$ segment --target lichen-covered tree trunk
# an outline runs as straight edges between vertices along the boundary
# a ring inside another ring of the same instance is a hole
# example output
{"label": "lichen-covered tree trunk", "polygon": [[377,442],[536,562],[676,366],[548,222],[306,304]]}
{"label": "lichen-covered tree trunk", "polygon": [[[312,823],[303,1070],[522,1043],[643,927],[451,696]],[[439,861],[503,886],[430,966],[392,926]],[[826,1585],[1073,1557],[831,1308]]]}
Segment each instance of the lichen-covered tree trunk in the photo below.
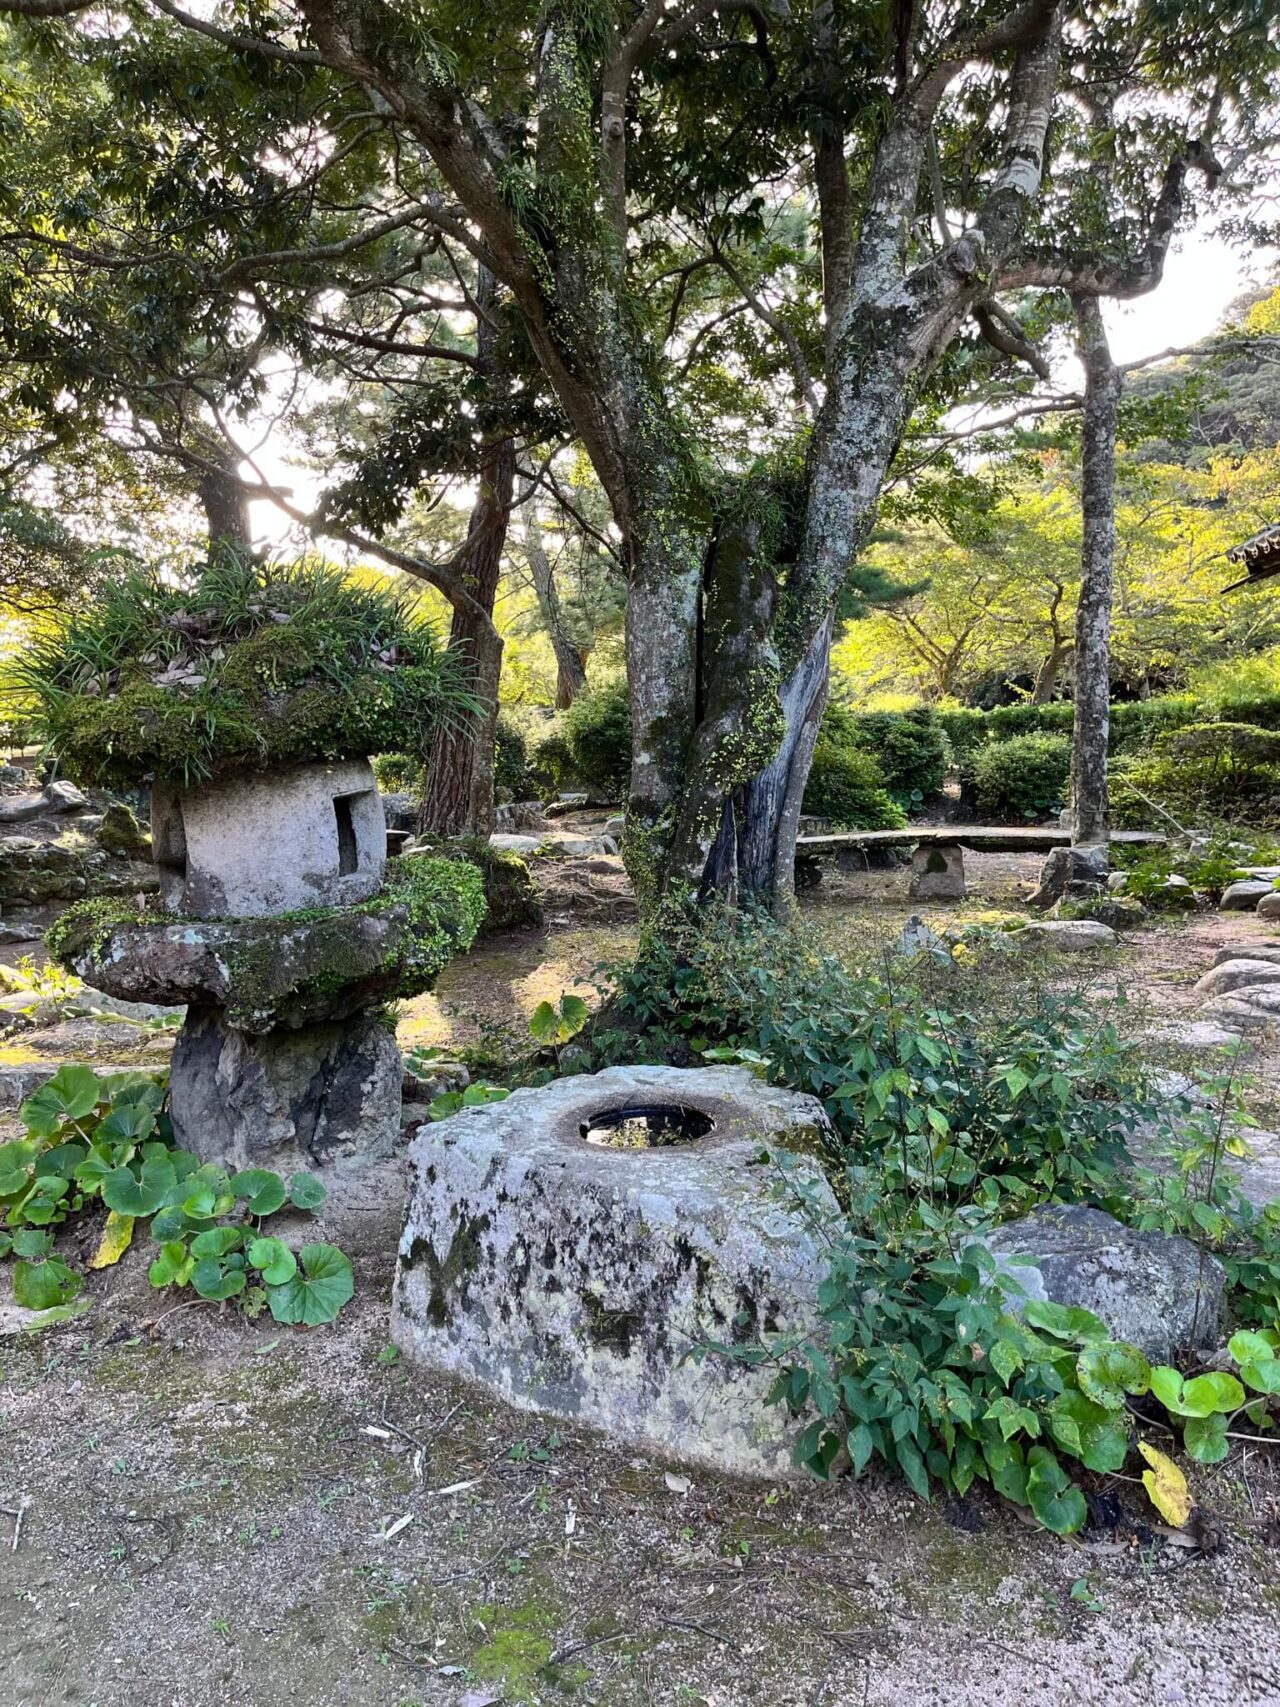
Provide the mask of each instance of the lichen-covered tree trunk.
{"label": "lichen-covered tree trunk", "polygon": [[568,632],[551,564],[546,552],[534,503],[531,499],[522,508],[523,541],[541,617],[551,643],[557,666],[556,710],[564,710],[571,706],[585,684],[586,675],[583,657]]}
{"label": "lichen-covered tree trunk", "polygon": [[423,794],[419,819],[420,832],[439,835],[487,835],[492,830],[494,801],[493,764],[503,643],[492,619],[512,503],[515,471],[515,442],[506,435],[486,446],[478,495],[471,514],[466,545],[456,578],[467,599],[454,604],[449,643],[466,663],[469,690],[478,705],[439,733],[424,759]]}
{"label": "lichen-covered tree trunk", "polygon": [[1114,508],[1115,454],[1122,375],[1113,362],[1097,297],[1074,298],[1078,345],[1086,376],[1082,445],[1082,580],[1076,620],[1074,725],[1072,759],[1073,841],[1078,844],[1105,845],[1109,836],[1108,753],[1110,680],[1110,644],[1116,534]]}
{"label": "lichen-covered tree trunk", "polygon": [[209,547],[211,551],[220,545],[246,552],[251,548],[252,538],[248,499],[242,482],[233,467],[225,470],[209,468],[199,476],[197,494],[205,515]]}

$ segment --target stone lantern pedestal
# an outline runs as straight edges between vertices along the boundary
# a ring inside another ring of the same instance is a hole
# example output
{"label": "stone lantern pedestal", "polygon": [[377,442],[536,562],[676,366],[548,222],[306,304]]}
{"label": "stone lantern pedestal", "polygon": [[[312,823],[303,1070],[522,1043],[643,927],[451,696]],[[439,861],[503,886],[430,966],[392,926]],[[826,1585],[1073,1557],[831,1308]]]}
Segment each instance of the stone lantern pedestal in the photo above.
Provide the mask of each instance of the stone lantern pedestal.
{"label": "stone lantern pedestal", "polygon": [[171,1113],[179,1145],[228,1166],[317,1167],[345,1156],[389,1154],[399,1131],[401,1060],[382,1005],[429,987],[448,958],[468,945],[484,913],[483,877],[476,868],[440,857],[397,861],[385,870],[385,829],[379,795],[366,760],[246,776],[191,790],[157,789],[153,811],[153,840],[165,909],[151,914],[131,906],[92,904],[66,914],[50,937],[53,952],[96,988],[126,1000],[188,1007],[170,1067]]}

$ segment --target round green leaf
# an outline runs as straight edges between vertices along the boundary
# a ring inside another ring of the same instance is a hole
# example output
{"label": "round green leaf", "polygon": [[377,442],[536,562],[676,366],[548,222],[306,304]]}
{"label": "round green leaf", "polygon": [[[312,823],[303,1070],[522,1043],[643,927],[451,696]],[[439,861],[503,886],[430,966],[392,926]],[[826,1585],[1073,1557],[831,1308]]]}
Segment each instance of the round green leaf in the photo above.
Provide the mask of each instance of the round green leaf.
{"label": "round green leaf", "polygon": [[1118,1411],[1124,1408],[1125,1394],[1142,1395],[1150,1389],[1151,1368],[1145,1356],[1134,1346],[1120,1341],[1086,1346],[1077,1359],[1077,1375],[1081,1391],[1096,1404],[1109,1410]]}
{"label": "round green leaf", "polygon": [[97,1127],[94,1137],[100,1142],[112,1144],[126,1144],[140,1142],[149,1137],[155,1126],[155,1116],[152,1110],[143,1103],[132,1103],[114,1108]]}
{"label": "round green leaf", "polygon": [[242,1171],[232,1176],[228,1186],[236,1197],[249,1199],[248,1210],[250,1215],[259,1218],[271,1215],[282,1207],[288,1194],[285,1184],[280,1175],[269,1170],[255,1168]]}
{"label": "round green leaf", "polygon": [[156,1213],[150,1224],[150,1235],[153,1240],[163,1244],[199,1227],[200,1223],[194,1222],[186,1214],[181,1205],[168,1205]]}
{"label": "round green leaf", "polygon": [[1058,1339],[1083,1344],[1110,1340],[1110,1331],[1101,1319],[1088,1310],[1074,1306],[1065,1306],[1043,1299],[1029,1299],[1023,1308],[1022,1314],[1027,1322]]}
{"label": "round green leaf", "polygon": [[293,1277],[297,1269],[297,1262],[292,1251],[280,1240],[274,1237],[261,1237],[250,1240],[247,1252],[249,1265],[261,1271],[263,1282],[268,1285],[282,1285]]}
{"label": "round green leaf", "polygon": [[1263,1333],[1251,1330],[1242,1330],[1235,1333],[1228,1342],[1228,1351],[1233,1360],[1240,1365],[1261,1361],[1267,1361],[1275,1358],[1275,1349]]}
{"label": "round green leaf", "polygon": [[1058,1445],[1082,1461],[1088,1469],[1101,1473],[1115,1472],[1122,1468],[1128,1453],[1128,1430],[1120,1418],[1111,1410],[1095,1403],[1080,1391],[1068,1390],[1055,1398],[1048,1412],[1049,1427]]}
{"label": "round green leaf", "polygon": [[1211,1372],[1186,1381],[1176,1369],[1166,1366],[1152,1370],[1150,1391],[1173,1414],[1189,1418],[1205,1418],[1216,1412],[1233,1411],[1245,1402],[1244,1389],[1235,1377],[1223,1372]]}
{"label": "round green leaf", "polygon": [[150,1284],[158,1288],[170,1285],[184,1285],[190,1277],[195,1264],[181,1240],[172,1240],[164,1243],[159,1257],[151,1263],[148,1273]]}
{"label": "round green leaf", "polygon": [[1241,1364],[1240,1375],[1243,1382],[1255,1392],[1271,1395],[1280,1394],[1280,1360],[1270,1356],[1267,1359]]}
{"label": "round green leaf", "polygon": [[303,1247],[298,1257],[299,1269],[285,1284],[267,1287],[272,1315],[281,1322],[316,1326],[333,1320],[354,1292],[354,1275],[350,1261],[341,1251],[330,1245],[319,1243]]}
{"label": "round green leaf", "polygon": [[84,1118],[96,1107],[102,1092],[101,1080],[89,1067],[64,1064],[50,1080],[23,1103],[20,1110],[20,1118],[30,1131],[40,1136],[53,1136],[65,1121]]}
{"label": "round green leaf", "polygon": [[289,1198],[297,1208],[310,1211],[318,1210],[323,1204],[327,1196],[327,1189],[320,1180],[313,1175],[300,1171],[293,1175],[289,1184]]}
{"label": "round green leaf", "polygon": [[192,1254],[199,1259],[210,1258],[223,1258],[240,1247],[243,1237],[243,1228],[221,1226],[202,1231],[193,1240],[190,1247]]}
{"label": "round green leaf", "polygon": [[1227,1456],[1229,1448],[1225,1415],[1216,1412],[1210,1415],[1189,1417],[1184,1426],[1183,1444],[1188,1456],[1200,1462],[1211,1463],[1220,1462]]}
{"label": "round green leaf", "polygon": [[1033,1513],[1044,1526],[1057,1534],[1075,1533],[1084,1526],[1087,1516],[1087,1506],[1081,1490],[1069,1479],[1051,1450],[1041,1445],[1033,1446],[1028,1456],[1027,1497]]}
{"label": "round green leaf", "polygon": [[114,1168],[102,1178],[101,1196],[107,1207],[123,1214],[146,1217],[154,1214],[164,1207],[176,1183],[172,1167],[168,1162],[156,1159],[145,1162],[138,1177],[129,1167]]}
{"label": "round green leaf", "polygon": [[192,1285],[200,1296],[214,1301],[226,1299],[243,1291],[246,1284],[246,1277],[243,1271],[225,1269],[217,1258],[208,1258],[195,1263],[191,1276]]}
{"label": "round green leaf", "polygon": [[13,1282],[15,1299],[24,1309],[43,1310],[66,1303],[80,1291],[83,1278],[57,1259],[50,1258],[38,1263],[15,1262]]}
{"label": "round green leaf", "polygon": [[20,1227],[14,1232],[12,1240],[12,1250],[17,1257],[27,1259],[38,1259],[46,1255],[52,1244],[53,1235],[44,1229],[33,1227]]}

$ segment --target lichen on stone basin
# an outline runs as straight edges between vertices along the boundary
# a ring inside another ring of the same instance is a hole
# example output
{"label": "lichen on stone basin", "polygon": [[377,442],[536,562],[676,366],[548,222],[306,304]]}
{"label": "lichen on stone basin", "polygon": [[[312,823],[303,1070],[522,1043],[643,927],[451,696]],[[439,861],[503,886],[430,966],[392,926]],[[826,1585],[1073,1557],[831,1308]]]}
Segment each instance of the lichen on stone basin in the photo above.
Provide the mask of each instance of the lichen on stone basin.
{"label": "lichen on stone basin", "polygon": [[[405,1352],[425,1366],[467,1376],[518,1405],[601,1427],[612,1436],[735,1473],[776,1477],[792,1473],[789,1420],[784,1410],[764,1403],[775,1372],[721,1355],[691,1356],[712,1341],[752,1344],[762,1335],[817,1330],[816,1291],[826,1263],[819,1241],[792,1198],[780,1192],[782,1170],[767,1156],[790,1151],[800,1178],[834,1219],[837,1206],[812,1152],[832,1137],[822,1105],[808,1096],[766,1085],[741,1068],[626,1067],[556,1081],[421,1129],[411,1148],[410,1206],[400,1252],[393,1309],[393,1336]],[[615,1149],[587,1143],[582,1130],[605,1110],[666,1103],[710,1116],[713,1128],[700,1139],[657,1147]]]}

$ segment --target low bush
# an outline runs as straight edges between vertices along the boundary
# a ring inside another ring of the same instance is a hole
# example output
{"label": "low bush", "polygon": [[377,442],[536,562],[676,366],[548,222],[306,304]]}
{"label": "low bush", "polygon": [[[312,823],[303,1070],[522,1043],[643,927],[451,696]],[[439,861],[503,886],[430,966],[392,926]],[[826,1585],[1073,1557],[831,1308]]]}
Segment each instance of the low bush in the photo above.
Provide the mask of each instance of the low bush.
{"label": "low bush", "polygon": [[1121,826],[1148,821],[1151,815],[1150,800],[1184,824],[1232,820],[1264,827],[1280,823],[1280,733],[1254,725],[1224,721],[1194,724],[1158,737],[1151,752],[1123,760],[1113,768],[1112,789],[1115,819]]}
{"label": "low bush", "polygon": [[494,773],[495,796],[501,800],[527,800],[536,791],[529,773],[527,746],[523,732],[508,716],[499,715],[495,732]]}
{"label": "low bush", "polygon": [[907,824],[906,813],[885,788],[880,768],[873,755],[855,746],[845,745],[822,734],[817,743],[803,798],[803,811],[827,819],[837,829],[895,829]]}
{"label": "low bush", "polygon": [[[885,787],[904,807],[918,806],[941,791],[951,759],[950,743],[936,712],[926,706],[902,712],[843,713],[850,742],[873,754],[879,766]],[[827,732],[834,708],[830,708],[824,717],[823,734]]]}
{"label": "low bush", "polygon": [[620,681],[586,689],[564,715],[563,729],[575,776],[593,794],[612,802],[624,801],[629,789],[631,754],[630,700],[625,683]]}
{"label": "low bush", "polygon": [[554,726],[534,743],[529,751],[527,772],[533,797],[549,799],[570,787],[579,780],[576,776],[573,756],[562,727]]}
{"label": "low bush", "polygon": [[[1260,1212],[1242,1196],[1227,1164],[1220,1111],[1154,1095],[1136,1052],[1076,994],[1031,989],[997,933],[977,933],[963,964],[942,953],[885,962],[879,975],[848,970],[795,931],[763,918],[727,917],[646,943],[639,962],[620,976],[612,1013],[632,1027],[623,1044],[634,1059],[637,1030],[662,1055],[740,1061],[772,1079],[822,1098],[838,1138],[822,1158],[841,1207],[838,1217],[781,1156],[779,1192],[817,1222],[828,1266],[818,1297],[825,1327],[819,1338],[777,1336],[756,1345],[707,1344],[700,1352],[782,1365],[771,1395],[797,1418],[796,1458],[821,1476],[861,1471],[877,1457],[925,1497],[936,1487],[961,1494],[981,1479],[1060,1534],[1080,1529],[1087,1515],[1079,1472],[1120,1473],[1146,1410],[1193,1460],[1223,1459],[1233,1418],[1256,1430],[1273,1427],[1280,1384],[1280,1335],[1270,1325],[1233,1336],[1230,1368],[1187,1379],[1173,1366],[1155,1367],[1087,1311],[1024,1299],[982,1242],[987,1228],[1048,1200],[1089,1204],[1134,1225],[1180,1233],[1217,1254],[1227,1270],[1232,1308],[1243,1321],[1274,1324],[1280,1300],[1280,1205]],[[1151,1495],[1170,1523],[1187,1521],[1186,1480],[1161,1449],[1138,1437]],[[1131,1163],[1125,1138],[1139,1129],[1163,1137],[1168,1157],[1159,1171]]]}
{"label": "low bush", "polygon": [[1066,800],[1071,764],[1071,743],[1068,735],[1026,734],[988,745],[979,752],[973,762],[973,785],[979,811],[996,823],[1013,823],[1057,814]]}
{"label": "low bush", "polygon": [[423,777],[423,760],[417,755],[398,753],[385,753],[373,756],[371,763],[379,789],[384,793],[410,793],[417,797],[421,792]]}

